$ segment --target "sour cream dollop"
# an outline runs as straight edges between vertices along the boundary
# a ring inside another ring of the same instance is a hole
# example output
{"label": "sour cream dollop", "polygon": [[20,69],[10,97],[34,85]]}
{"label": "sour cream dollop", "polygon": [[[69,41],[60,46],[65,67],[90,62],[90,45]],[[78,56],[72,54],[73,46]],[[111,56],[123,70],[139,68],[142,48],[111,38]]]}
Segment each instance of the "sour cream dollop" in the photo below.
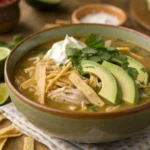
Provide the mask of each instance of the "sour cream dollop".
{"label": "sour cream dollop", "polygon": [[45,59],[50,58],[54,59],[54,60],[57,65],[64,64],[65,64],[70,60],[67,58],[66,49],[70,47],[73,48],[81,49],[86,47],[86,45],[82,42],[72,37],[69,37],[67,34],[65,38],[65,39],[61,41],[57,42],[53,44],[51,50],[50,48],[44,57]]}

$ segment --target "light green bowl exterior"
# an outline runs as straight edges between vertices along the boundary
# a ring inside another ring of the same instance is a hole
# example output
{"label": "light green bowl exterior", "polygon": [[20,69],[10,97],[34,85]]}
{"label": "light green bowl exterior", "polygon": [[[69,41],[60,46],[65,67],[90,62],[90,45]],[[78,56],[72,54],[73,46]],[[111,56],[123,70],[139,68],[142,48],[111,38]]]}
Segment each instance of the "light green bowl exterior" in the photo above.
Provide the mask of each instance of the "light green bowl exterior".
{"label": "light green bowl exterior", "polygon": [[[92,143],[109,142],[119,140],[123,138],[127,137],[136,132],[146,127],[150,124],[150,108],[148,109],[127,115],[118,117],[100,118],[99,119],[91,118],[86,118],[82,119],[77,117],[75,118],[67,117],[51,114],[52,113],[42,111],[26,103],[19,98],[11,89],[9,85],[7,79],[6,81],[8,85],[10,96],[17,109],[25,115],[29,121],[43,130],[51,134],[64,139],[77,142]],[[134,32],[125,30],[120,28],[98,25],[73,25],[60,28],[56,28],[45,31],[42,32],[33,36],[18,46],[10,57],[6,67],[5,73],[7,72],[8,79],[13,76],[13,70],[15,65],[19,58],[20,58],[29,50],[33,48],[38,45],[50,40],[58,38],[63,37],[67,34],[70,36],[83,35],[87,35],[91,33],[98,33],[104,36],[115,37],[131,41],[139,45],[143,45],[143,48],[150,49],[150,40],[147,36],[142,36]]]}

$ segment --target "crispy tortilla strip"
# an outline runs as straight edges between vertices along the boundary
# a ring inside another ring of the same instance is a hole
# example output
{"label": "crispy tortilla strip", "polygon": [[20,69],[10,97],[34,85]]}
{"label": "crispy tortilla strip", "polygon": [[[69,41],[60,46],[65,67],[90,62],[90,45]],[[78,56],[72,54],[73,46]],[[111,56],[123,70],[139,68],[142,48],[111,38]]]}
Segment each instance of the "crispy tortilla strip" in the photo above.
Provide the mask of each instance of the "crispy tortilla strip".
{"label": "crispy tortilla strip", "polygon": [[56,86],[63,87],[69,85],[63,82],[57,81],[55,84]]}
{"label": "crispy tortilla strip", "polygon": [[34,150],[34,139],[31,137],[24,137],[24,139],[23,150]]}
{"label": "crispy tortilla strip", "polygon": [[[57,76],[57,74],[56,73],[52,73],[52,74],[47,75],[47,79],[51,79]],[[62,75],[63,76],[67,76],[71,73],[69,72],[67,72]]]}
{"label": "crispy tortilla strip", "polygon": [[36,80],[34,78],[30,78],[32,79],[29,79],[26,81],[20,84],[20,87],[24,90],[29,89],[27,88],[31,87],[31,85],[36,84]]}
{"label": "crispy tortilla strip", "polygon": [[11,137],[17,137],[21,135],[20,131],[16,130],[11,123],[9,126],[8,124],[8,126],[1,129],[0,132],[0,139]]}
{"label": "crispy tortilla strip", "polygon": [[5,115],[4,117],[1,113],[0,115],[0,122],[4,120],[5,118],[6,120]]}
{"label": "crispy tortilla strip", "polygon": [[130,56],[136,59],[136,60],[140,60],[144,59],[144,58],[134,53],[132,53],[128,47],[117,47],[118,50],[122,53]]}
{"label": "crispy tortilla strip", "polygon": [[58,81],[71,85],[73,85],[71,81],[66,77],[61,77]]}
{"label": "crispy tortilla strip", "polygon": [[51,75],[52,74],[57,74],[62,70],[53,70],[49,71],[48,69],[48,73]]}
{"label": "crispy tortilla strip", "polygon": [[57,74],[51,74],[46,77],[47,79],[51,79],[57,76]]}
{"label": "crispy tortilla strip", "polygon": [[93,87],[94,88],[96,88],[98,81],[98,79],[95,75],[91,74],[90,73],[90,78],[89,85]]}
{"label": "crispy tortilla strip", "polygon": [[3,150],[3,148],[7,140],[7,138],[2,138],[4,139],[0,139],[0,150]]}
{"label": "crispy tortilla strip", "polygon": [[37,89],[39,97],[39,103],[44,104],[45,102],[45,93],[46,79],[46,66],[44,64],[38,63],[37,62],[36,69],[36,75]]}
{"label": "crispy tortilla strip", "polygon": [[65,73],[71,68],[72,64],[70,61],[60,72],[55,78],[51,80],[51,83],[50,81],[46,89],[46,92],[48,92],[57,81],[62,75],[63,77],[64,72]]}
{"label": "crispy tortilla strip", "polygon": [[73,71],[69,76],[70,77],[68,77],[71,82],[80,90],[82,91],[87,98],[92,104],[97,105],[101,107],[105,104],[104,103],[101,99],[89,85],[85,83],[77,73]]}

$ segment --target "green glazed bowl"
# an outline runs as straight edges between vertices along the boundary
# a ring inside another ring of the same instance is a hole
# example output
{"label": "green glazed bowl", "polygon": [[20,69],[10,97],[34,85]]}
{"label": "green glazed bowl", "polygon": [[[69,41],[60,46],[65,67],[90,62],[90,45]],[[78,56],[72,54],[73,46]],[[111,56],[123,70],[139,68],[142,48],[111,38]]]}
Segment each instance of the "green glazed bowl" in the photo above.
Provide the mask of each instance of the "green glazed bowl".
{"label": "green glazed bowl", "polygon": [[140,45],[145,48],[150,50],[150,38],[146,36],[132,30],[124,28],[119,27],[115,27],[103,25],[87,24],[80,24],[76,25],[71,25],[62,27],[58,27],[46,30],[35,34],[27,38],[14,48],[8,58],[5,65],[5,80],[9,89],[9,93],[12,100],[15,105],[19,111],[25,115],[28,120],[41,129],[51,134],[64,139],[77,142],[92,143],[98,143],[115,141],[129,136],[136,132],[137,132],[150,125],[150,102],[134,108],[118,112],[101,113],[84,113],[64,111],[46,107],[36,103],[19,93],[12,83],[12,78],[15,65],[19,59],[31,49],[42,43],[55,39],[63,37],[67,34],[71,36],[80,36],[78,35],[86,36],[92,33],[98,33],[105,36],[120,38],[125,40],[129,40]]}

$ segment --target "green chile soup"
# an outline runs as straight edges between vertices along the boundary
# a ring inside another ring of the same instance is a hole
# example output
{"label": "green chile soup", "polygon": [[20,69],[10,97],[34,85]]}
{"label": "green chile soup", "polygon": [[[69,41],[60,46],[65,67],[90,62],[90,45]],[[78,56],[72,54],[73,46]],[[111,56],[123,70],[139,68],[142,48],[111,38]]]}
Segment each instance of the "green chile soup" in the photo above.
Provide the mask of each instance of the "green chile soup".
{"label": "green chile soup", "polygon": [[109,37],[103,37],[97,34],[91,34],[86,37],[71,37],[67,35],[62,39],[54,40],[43,44],[31,50],[18,61],[14,70],[14,84],[18,91],[32,101],[48,107],[69,111],[89,113],[87,112],[96,113],[104,113],[118,111],[139,106],[150,101],[150,93],[149,74],[150,67],[149,63],[150,59],[150,53],[132,42]]}

